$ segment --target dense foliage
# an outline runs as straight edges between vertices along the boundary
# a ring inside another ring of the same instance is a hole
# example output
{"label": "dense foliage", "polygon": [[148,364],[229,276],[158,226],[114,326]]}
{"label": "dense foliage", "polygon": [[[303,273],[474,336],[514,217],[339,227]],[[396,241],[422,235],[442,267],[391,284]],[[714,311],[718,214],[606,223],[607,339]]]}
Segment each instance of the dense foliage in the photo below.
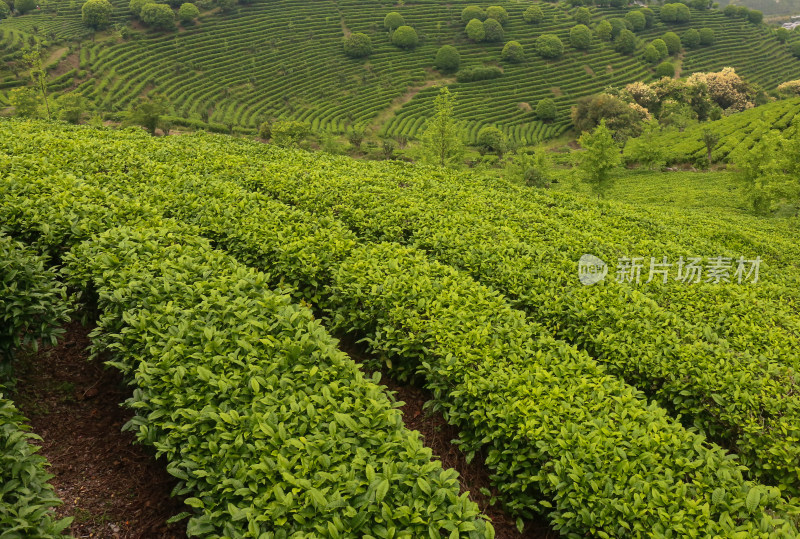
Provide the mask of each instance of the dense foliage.
{"label": "dense foliage", "polygon": [[[43,202],[57,199],[72,206],[95,199],[104,203],[86,206],[91,215],[140,215],[150,207],[193,225],[239,259],[262,268],[325,311],[334,327],[361,337],[397,376],[417,374],[434,393],[434,403],[459,430],[463,451],[483,451],[506,507],[525,517],[541,506],[562,534],[675,532],[691,536],[775,536],[797,533],[781,518],[787,510],[777,490],[744,481],[743,471],[774,479],[781,475],[758,466],[751,451],[792,452],[777,434],[759,433],[759,445],[746,442],[758,424],[706,397],[727,387],[741,367],[775,359],[758,359],[740,347],[739,339],[724,343],[704,335],[707,321],[696,327],[691,310],[669,311],[665,304],[711,294],[702,286],[685,295],[665,287],[641,293],[622,283],[562,295],[563,279],[574,279],[572,258],[587,234],[609,233],[622,222],[634,242],[653,232],[637,223],[625,224],[618,207],[594,208],[568,197],[522,194],[507,184],[493,190],[467,176],[394,164],[356,164],[349,160],[278,149],[206,135],[154,139],[133,133],[77,131],[81,139],[45,129],[21,136],[0,138],[20,163],[15,180],[0,183],[8,202],[0,216],[22,234],[48,223],[50,247],[64,245],[63,237],[91,233]],[[582,351],[548,334],[576,340],[619,374],[643,386],[661,388],[651,397],[675,407],[715,436],[731,435],[730,423],[748,426],[736,443],[750,469],[744,469],[719,448],[677,422]],[[756,376],[746,394],[771,410],[775,386]],[[668,322],[686,337],[670,342],[667,358],[652,334]],[[664,247],[672,254],[681,249],[673,242],[682,223],[666,223]],[[36,159],[36,152],[58,145],[61,164]],[[737,358],[724,370],[707,368],[722,358]],[[546,229],[567,224],[570,232],[549,234]],[[400,246],[391,241],[414,243],[426,251]],[[35,176],[25,164],[29,159],[38,162]],[[746,320],[729,329],[735,333],[753,321]],[[599,256],[608,256],[606,244],[598,243]],[[109,239],[112,250],[127,247]],[[474,278],[506,293],[503,297]],[[779,484],[791,486],[790,472]],[[791,398],[780,395],[784,411]],[[150,160],[157,146],[160,162]],[[129,152],[116,151],[123,140]],[[110,194],[109,174],[116,179]],[[275,195],[292,205],[270,200]],[[55,173],[68,168],[73,175]]]}

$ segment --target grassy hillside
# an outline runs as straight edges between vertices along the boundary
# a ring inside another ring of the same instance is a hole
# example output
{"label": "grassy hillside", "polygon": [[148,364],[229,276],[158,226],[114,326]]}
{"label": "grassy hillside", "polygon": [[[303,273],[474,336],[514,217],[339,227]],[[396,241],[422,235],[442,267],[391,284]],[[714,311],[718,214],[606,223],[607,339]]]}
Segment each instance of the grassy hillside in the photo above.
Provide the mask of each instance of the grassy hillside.
{"label": "grassy hillside", "polygon": [[[58,2],[58,13],[33,13],[0,21],[0,34],[9,60],[21,44],[37,39],[62,48],[79,39],[80,45],[72,45],[51,78],[61,77],[52,88],[58,91],[75,90],[90,98],[103,111],[122,111],[138,96],[156,90],[167,94],[178,117],[252,131],[260,122],[273,117],[289,117],[308,121],[314,130],[342,133],[353,127],[366,127],[378,135],[416,137],[431,110],[436,84],[450,84],[458,96],[457,116],[464,121],[471,141],[482,126],[496,124],[515,140],[532,142],[556,136],[569,127],[569,109],[576,99],[614,85],[652,78],[652,67],[641,58],[642,44],[634,55],[622,55],[597,38],[585,53],[569,47],[568,32],[575,23],[566,5],[541,3],[547,18],[539,25],[527,25],[521,17],[529,2],[500,2],[510,13],[504,39],[521,41],[528,59],[518,66],[500,61],[503,43],[470,43],[464,34],[459,12],[473,1],[447,2],[413,2],[398,6],[386,0],[366,3],[349,0],[307,3],[294,0],[258,1],[227,14],[206,12],[198,25],[166,33],[136,30],[124,41],[114,30],[96,36],[94,41],[87,39],[77,4]],[[772,37],[768,28],[726,18],[717,11],[692,12],[692,23],[668,26],[660,23],[640,34],[643,43],[672,29],[680,34],[688,28],[713,27],[718,40],[715,46],[686,51],[679,60],[683,73],[733,66],[745,78],[770,90],[783,81],[800,77],[800,62]],[[433,70],[433,56],[442,44],[455,44],[462,56],[462,67],[499,64],[505,72],[500,79],[459,84]],[[383,16],[397,9],[420,35],[420,44],[413,52],[394,48],[383,26]],[[366,60],[351,60],[342,53],[341,36],[350,31],[364,32],[372,37],[374,53]],[[559,35],[567,47],[559,60],[545,61],[534,54],[534,40],[546,31]],[[541,123],[530,110],[544,97],[555,98],[560,114],[554,123]],[[3,72],[0,84],[10,86],[24,82],[24,73]],[[115,1],[114,23],[127,22],[125,1]],[[625,10],[593,9],[595,18],[623,15]]]}
{"label": "grassy hillside", "polygon": [[[800,113],[800,97],[774,102],[711,122],[694,124],[683,131],[673,130],[666,130],[656,137],[655,143],[666,149],[665,156],[668,163],[691,163],[697,158],[707,155],[707,150],[703,140],[703,131],[709,130],[718,136],[718,141],[712,151],[712,162],[727,162],[738,152],[750,149],[766,130],[772,129],[782,131],[791,125]],[[630,149],[630,144],[626,149],[627,154]]]}

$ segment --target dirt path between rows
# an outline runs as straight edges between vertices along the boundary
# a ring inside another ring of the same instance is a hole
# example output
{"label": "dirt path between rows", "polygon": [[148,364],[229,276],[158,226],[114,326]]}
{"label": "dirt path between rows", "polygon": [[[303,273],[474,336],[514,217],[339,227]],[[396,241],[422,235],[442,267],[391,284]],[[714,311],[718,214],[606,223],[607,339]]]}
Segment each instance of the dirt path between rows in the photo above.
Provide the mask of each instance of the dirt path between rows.
{"label": "dirt path between rows", "polygon": [[64,503],[56,509],[58,517],[73,516],[74,520],[68,531],[76,537],[120,539],[185,539],[186,520],[168,527],[165,523],[167,519],[183,510],[182,502],[169,496],[176,481],[166,472],[166,460],[155,461],[149,449],[134,443],[135,437],[131,432],[121,432],[121,428],[134,414],[118,405],[131,395],[131,389],[122,384],[121,374],[98,361],[88,362],[89,329],[72,322],[58,347],[43,349],[22,359],[16,370],[17,385],[13,399],[32,426],[32,431],[42,437],[40,453],[50,462],[51,483],[57,495]]}
{"label": "dirt path between rows", "polygon": [[[408,429],[418,431],[422,437],[423,445],[431,449],[434,457],[442,462],[443,467],[455,469],[459,474],[461,493],[468,492],[471,500],[478,504],[481,511],[490,518],[498,539],[556,539],[560,536],[543,517],[525,521],[523,533],[519,532],[516,526],[516,520],[508,515],[499,502],[491,505],[491,497],[480,491],[487,488],[493,496],[497,496],[497,490],[492,487],[490,480],[490,472],[484,462],[484,456],[479,454],[469,464],[464,454],[451,442],[459,437],[457,428],[447,423],[440,413],[432,413],[423,409],[424,404],[433,397],[429,391],[406,384],[398,383],[391,378],[389,372],[384,370],[381,374],[381,383],[394,393],[394,398],[405,403],[400,409],[403,414],[403,422]],[[370,356],[364,350],[363,345],[354,343],[345,336],[340,342],[340,348],[346,352],[357,362],[362,363]]]}

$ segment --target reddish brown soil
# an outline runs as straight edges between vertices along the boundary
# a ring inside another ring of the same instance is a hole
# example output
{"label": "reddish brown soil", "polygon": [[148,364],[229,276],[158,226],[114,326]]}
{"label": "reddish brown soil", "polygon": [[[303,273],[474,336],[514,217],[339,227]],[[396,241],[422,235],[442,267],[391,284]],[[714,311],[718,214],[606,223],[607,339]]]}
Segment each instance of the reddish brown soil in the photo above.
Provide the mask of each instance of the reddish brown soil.
{"label": "reddish brown soil", "polygon": [[131,395],[131,389],[123,384],[120,374],[97,361],[87,362],[88,329],[72,322],[58,347],[43,349],[20,360],[16,370],[17,385],[14,399],[21,411],[29,418],[32,430],[43,438],[41,453],[52,464],[48,471],[55,475],[50,481],[64,504],[57,508],[58,517],[73,516],[74,520],[69,531],[76,537],[127,539],[142,538],[172,539],[185,537],[185,521],[168,526],[165,520],[183,510],[183,502],[169,496],[176,481],[166,472],[164,459],[156,461],[149,449],[134,443],[135,437],[131,432],[121,432],[121,426],[132,417],[132,412],[118,405]]}
{"label": "reddish brown soil", "polygon": [[[469,464],[464,454],[451,441],[458,438],[458,429],[445,421],[441,414],[423,410],[423,405],[433,397],[427,390],[399,383],[391,379],[389,372],[384,370],[381,374],[381,383],[387,386],[389,390],[395,392],[395,400],[405,402],[400,409],[403,414],[403,420],[407,428],[419,431],[422,436],[423,444],[431,449],[435,457],[441,460],[443,466],[455,469],[460,474],[461,492],[469,492],[470,497],[491,520],[496,532],[497,539],[555,539],[561,535],[552,529],[544,517],[525,521],[523,534],[518,531],[515,519],[510,517],[497,501],[494,505],[490,505],[491,497],[484,495],[480,489],[488,489],[494,497],[498,495],[497,490],[491,486],[489,470],[484,462],[484,456],[478,454]],[[355,345],[346,338],[341,341],[340,345],[355,361],[364,362],[368,356],[360,345]]]}

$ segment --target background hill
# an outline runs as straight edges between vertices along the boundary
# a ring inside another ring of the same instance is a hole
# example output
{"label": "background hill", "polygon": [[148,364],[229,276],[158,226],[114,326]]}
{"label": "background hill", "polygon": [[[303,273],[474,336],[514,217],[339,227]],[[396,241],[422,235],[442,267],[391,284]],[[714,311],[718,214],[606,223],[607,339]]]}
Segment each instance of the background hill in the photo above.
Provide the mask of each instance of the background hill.
{"label": "background hill", "polygon": [[[217,8],[205,11],[197,25],[166,32],[146,31],[137,23],[129,25],[127,1],[114,0],[113,29],[93,36],[81,22],[79,2],[41,4],[42,10],[0,21],[0,36],[4,52],[0,87],[10,88],[27,82],[26,72],[15,64],[23,47],[39,42],[50,47],[47,60],[51,91],[75,91],[89,98],[101,111],[122,112],[138,97],[157,90],[167,95],[177,117],[195,124],[215,124],[219,130],[253,132],[264,120],[281,117],[308,121],[315,132],[344,133],[351,129],[366,129],[379,136],[415,138],[431,111],[437,84],[449,84],[458,96],[456,115],[465,122],[469,139],[474,141],[480,127],[497,124],[511,140],[532,143],[559,135],[569,128],[569,110],[578,98],[602,91],[605,87],[654,78],[654,67],[642,58],[643,45],[671,30],[680,35],[690,28],[713,28],[717,39],[713,46],[685,50],[673,59],[682,74],[731,66],[747,80],[770,91],[783,81],[800,78],[800,60],[791,55],[788,44],[779,43],[768,27],[726,17],[718,10],[692,10],[692,22],[668,25],[659,21],[657,5],[655,25],[638,33],[638,49],[631,55],[616,52],[613,44],[594,38],[590,49],[582,52],[569,45],[569,31],[577,23],[568,4],[539,3],[546,17],[539,25],[527,24],[521,17],[529,2],[498,2],[510,13],[503,42],[474,44],[467,39],[461,19],[462,8],[475,2],[414,2],[399,6],[389,1],[363,2],[340,0],[327,2],[257,1],[222,14]],[[461,69],[477,66],[500,66],[505,73],[498,79],[461,83],[434,70],[433,59],[443,44],[454,44],[461,54]],[[392,45],[382,20],[389,11],[399,11],[420,36],[419,46],[407,52]],[[364,32],[372,38],[373,54],[365,60],[349,59],[342,51],[341,37],[350,32]],[[533,42],[543,33],[556,33],[566,45],[563,57],[548,61],[536,55]],[[504,42],[517,39],[525,48],[527,60],[520,64],[502,62],[500,55]],[[540,122],[532,110],[542,98],[554,98],[559,116],[551,123]],[[592,8],[593,24],[604,18],[625,16],[627,9]]]}

